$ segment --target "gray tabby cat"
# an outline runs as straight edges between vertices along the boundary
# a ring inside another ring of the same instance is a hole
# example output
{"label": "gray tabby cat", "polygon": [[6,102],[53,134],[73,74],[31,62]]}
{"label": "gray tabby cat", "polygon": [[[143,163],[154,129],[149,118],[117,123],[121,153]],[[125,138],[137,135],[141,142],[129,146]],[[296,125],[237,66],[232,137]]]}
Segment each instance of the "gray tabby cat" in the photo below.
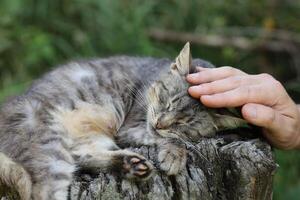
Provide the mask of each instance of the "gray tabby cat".
{"label": "gray tabby cat", "polygon": [[113,170],[118,172],[126,178],[142,180],[150,177],[153,170],[152,164],[140,155],[119,147],[129,145],[159,145],[158,159],[160,163],[160,169],[171,175],[177,174],[185,167],[186,157],[186,149],[179,140],[195,141],[204,136],[212,136],[219,130],[236,127],[244,122],[231,117],[221,117],[213,110],[206,108],[196,100],[191,98],[187,93],[188,83],[184,80],[187,74],[195,71],[194,64],[209,68],[210,64],[199,59],[194,60],[191,66],[190,47],[187,43],[174,63],[166,59],[126,57],[115,57],[69,63],[54,70],[35,82],[26,93],[11,100],[2,106],[0,116],[0,183],[17,189],[22,200],[58,200],[67,199],[68,188],[73,178],[73,173],[78,170]]}

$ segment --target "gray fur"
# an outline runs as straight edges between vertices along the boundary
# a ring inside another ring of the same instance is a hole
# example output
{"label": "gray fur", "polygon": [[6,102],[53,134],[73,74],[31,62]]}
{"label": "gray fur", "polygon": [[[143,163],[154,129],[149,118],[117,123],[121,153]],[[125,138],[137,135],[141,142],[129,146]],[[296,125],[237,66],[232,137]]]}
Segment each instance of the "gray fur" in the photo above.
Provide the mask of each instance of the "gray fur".
{"label": "gray fur", "polygon": [[[28,91],[4,104],[1,109],[0,116],[0,151],[17,164],[22,166],[31,177],[32,189],[31,199],[53,199],[58,200],[67,198],[67,189],[73,178],[73,173],[80,168],[85,169],[115,170],[130,178],[145,179],[151,175],[152,165],[140,155],[119,148],[129,145],[149,145],[162,144],[158,159],[161,163],[161,169],[166,171],[169,175],[178,173],[185,165],[186,158],[185,149],[177,139],[181,139],[194,141],[203,136],[213,136],[218,129],[218,124],[215,120],[212,111],[205,108],[197,101],[188,96],[187,91],[188,85],[181,74],[175,74],[170,71],[171,60],[165,59],[142,58],[124,56],[74,62],[59,67],[45,75],[34,83]],[[195,59],[192,64],[209,67],[213,65],[199,59]],[[78,114],[83,117],[76,121]],[[159,122],[161,127],[157,128]],[[1,176],[0,180],[5,180]]]}

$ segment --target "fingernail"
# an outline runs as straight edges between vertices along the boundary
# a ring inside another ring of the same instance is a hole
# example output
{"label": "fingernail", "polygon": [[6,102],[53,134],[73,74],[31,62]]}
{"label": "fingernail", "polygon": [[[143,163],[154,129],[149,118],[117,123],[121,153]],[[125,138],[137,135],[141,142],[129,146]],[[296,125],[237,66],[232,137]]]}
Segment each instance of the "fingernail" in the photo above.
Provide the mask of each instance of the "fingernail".
{"label": "fingernail", "polygon": [[249,117],[252,118],[256,118],[257,116],[257,109],[253,107],[254,108],[249,109],[248,112],[247,111]]}
{"label": "fingernail", "polygon": [[204,69],[204,67],[198,66],[196,68],[197,71],[200,71]]}
{"label": "fingernail", "polygon": [[189,87],[188,90],[189,93],[194,93],[196,91],[195,86],[191,86],[193,87]]}
{"label": "fingernail", "polygon": [[193,79],[197,77],[198,76],[194,73],[195,74],[188,74],[187,77],[189,79]]}
{"label": "fingernail", "polygon": [[197,86],[192,86],[189,88],[189,92],[196,93],[194,92],[199,93],[199,90],[200,92],[202,87],[199,85]]}
{"label": "fingernail", "polygon": [[186,80],[189,81],[190,81],[191,77],[191,74],[189,74],[186,76]]}

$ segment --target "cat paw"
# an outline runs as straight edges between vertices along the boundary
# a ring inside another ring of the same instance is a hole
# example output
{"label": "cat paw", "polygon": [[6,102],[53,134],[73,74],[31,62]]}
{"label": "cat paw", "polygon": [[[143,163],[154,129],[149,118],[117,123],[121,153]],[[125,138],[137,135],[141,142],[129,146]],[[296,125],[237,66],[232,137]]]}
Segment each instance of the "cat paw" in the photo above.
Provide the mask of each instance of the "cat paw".
{"label": "cat paw", "polygon": [[152,174],[153,169],[153,165],[142,156],[137,154],[135,155],[128,155],[124,156],[122,170],[126,178],[131,179],[138,179],[143,180],[149,178]]}
{"label": "cat paw", "polygon": [[158,160],[160,163],[160,169],[165,172],[166,172],[167,175],[175,175],[181,172],[185,167],[187,159],[187,154],[186,149],[182,147],[178,147],[174,145],[169,144],[164,147],[161,148],[158,155]]}

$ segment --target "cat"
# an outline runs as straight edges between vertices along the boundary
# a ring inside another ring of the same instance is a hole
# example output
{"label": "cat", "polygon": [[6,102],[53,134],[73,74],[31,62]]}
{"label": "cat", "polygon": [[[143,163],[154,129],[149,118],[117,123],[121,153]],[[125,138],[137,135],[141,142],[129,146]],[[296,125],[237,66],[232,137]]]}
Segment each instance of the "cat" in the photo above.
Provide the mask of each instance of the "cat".
{"label": "cat", "polygon": [[167,59],[143,58],[122,56],[74,62],[58,67],[33,83],[29,90],[23,94],[3,104],[0,111],[0,183],[15,188],[22,200],[60,200],[67,199],[68,188],[71,183],[75,171],[112,170],[116,171],[126,178],[137,180],[145,180],[149,178],[154,170],[153,164],[141,155],[119,147],[149,145],[157,145],[159,149],[158,158],[160,170],[164,171],[169,175],[176,175],[186,166],[187,152],[182,140],[193,142],[202,137],[214,136],[218,130],[234,128],[243,124],[243,120],[218,114],[215,110],[204,107],[199,101],[189,96],[187,92],[189,85],[185,80],[185,76],[196,71],[195,66],[214,67],[209,63],[200,59],[191,59],[189,42],[187,42],[174,63]]}

